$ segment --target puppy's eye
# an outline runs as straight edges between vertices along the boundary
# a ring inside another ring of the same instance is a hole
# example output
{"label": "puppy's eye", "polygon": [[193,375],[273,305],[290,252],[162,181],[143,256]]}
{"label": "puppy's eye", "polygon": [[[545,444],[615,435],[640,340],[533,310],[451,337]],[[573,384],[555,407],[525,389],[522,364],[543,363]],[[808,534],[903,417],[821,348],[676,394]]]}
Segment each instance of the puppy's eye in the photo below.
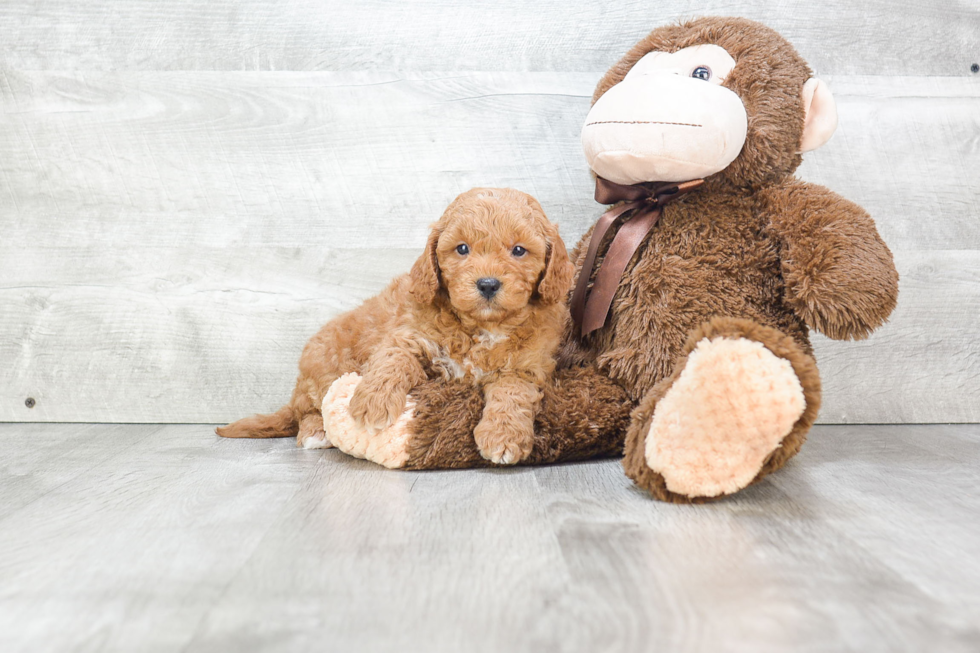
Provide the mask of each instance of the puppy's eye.
{"label": "puppy's eye", "polygon": [[468,245],[464,243],[457,246],[456,251],[459,255],[464,256],[469,253],[469,249]]}
{"label": "puppy's eye", "polygon": [[692,72],[691,77],[699,79],[706,81],[710,80],[711,76],[711,71],[709,67],[703,66],[697,66]]}
{"label": "puppy's eye", "polygon": [[512,250],[512,255],[516,257],[520,257],[524,256],[527,252],[527,250],[521,246],[517,244]]}

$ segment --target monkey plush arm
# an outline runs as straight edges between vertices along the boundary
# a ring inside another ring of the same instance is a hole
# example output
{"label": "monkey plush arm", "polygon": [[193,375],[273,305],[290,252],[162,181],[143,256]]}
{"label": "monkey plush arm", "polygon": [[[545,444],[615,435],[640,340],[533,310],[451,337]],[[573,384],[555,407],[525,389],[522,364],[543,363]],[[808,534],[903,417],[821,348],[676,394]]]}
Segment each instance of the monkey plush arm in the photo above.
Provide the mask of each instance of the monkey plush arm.
{"label": "monkey plush arm", "polygon": [[880,237],[870,216],[860,207],[823,187],[794,180],[789,183],[765,190],[765,203],[770,225],[781,245],[781,262],[786,301],[807,325],[834,339],[863,339],[886,320],[896,305],[898,290],[898,276],[891,253]]}

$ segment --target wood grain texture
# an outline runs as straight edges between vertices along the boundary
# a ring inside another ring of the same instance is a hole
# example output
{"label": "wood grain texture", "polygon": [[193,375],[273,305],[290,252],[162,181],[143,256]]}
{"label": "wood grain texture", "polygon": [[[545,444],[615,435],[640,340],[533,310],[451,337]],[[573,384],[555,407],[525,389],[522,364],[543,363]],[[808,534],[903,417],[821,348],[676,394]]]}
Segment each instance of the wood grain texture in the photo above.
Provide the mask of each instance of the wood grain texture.
{"label": "wood grain texture", "polygon": [[910,0],[828,1],[817,4],[803,0],[632,0],[621,2],[547,0],[531,3],[515,0],[447,2],[440,0],[338,2],[238,0],[214,0],[210,2],[130,0],[123,5],[106,0],[78,3],[61,0],[8,0],[0,13],[0,38],[9,67],[30,70],[280,70],[596,71],[605,69],[655,26],[701,15],[736,15],[763,21],[784,34],[821,74],[884,74],[966,76],[977,57],[976,37],[980,30],[980,14],[972,0],[925,3]]}
{"label": "wood grain texture", "polygon": [[947,250],[918,252],[895,251],[897,267],[901,276],[899,304],[888,323],[866,341],[852,342],[832,341],[818,334],[814,339],[814,346],[823,384],[824,400],[819,420],[824,423],[901,423],[980,422],[980,328],[977,317],[980,313],[980,252]]}
{"label": "wood grain texture", "polygon": [[828,78],[838,104],[839,128],[827,146],[807,154],[797,174],[806,180],[826,186],[863,206],[874,218],[885,241],[895,250],[959,249],[980,250],[980,179],[976,173],[980,166],[980,77],[951,84],[936,78],[888,78],[866,77]]}
{"label": "wood grain texture", "polygon": [[977,426],[817,426],[800,455],[786,468],[733,498],[700,507],[656,504],[630,484],[617,461],[510,470],[396,472],[332,451],[297,450],[290,441],[221,441],[204,425],[7,425],[0,425],[0,496],[18,499],[0,514],[0,648],[6,652],[143,651],[653,651],[975,651],[980,645],[980,527],[974,517],[980,506],[976,469],[980,463],[980,431]]}
{"label": "wood grain texture", "polygon": [[[299,350],[321,323],[378,291],[392,276],[409,268],[432,222],[455,194],[473,185],[513,186],[534,193],[573,243],[598,214],[577,137],[595,75],[538,73],[399,76],[385,73],[8,73],[0,78],[5,122],[0,125],[0,359],[0,420],[196,422],[226,420],[280,405],[292,387]],[[867,343],[816,342],[827,394],[821,419],[826,422],[980,421],[977,307],[980,196],[979,79],[948,84],[932,78],[843,77],[830,79],[840,105],[841,129],[828,146],[808,155],[800,174],[868,207],[897,256],[903,278],[900,305],[892,323]]]}
{"label": "wood grain texture", "polygon": [[[140,73],[82,74],[8,72],[0,78],[0,96],[6,120],[0,127],[4,245],[14,247],[114,246],[155,247],[193,243],[210,246],[279,246],[404,247],[407,242],[422,244],[429,225],[456,194],[476,185],[516,187],[536,195],[571,243],[596,219],[597,211],[579,137],[597,74],[495,73],[402,76],[388,73]],[[950,84],[929,78],[846,77],[831,80],[839,105],[841,127],[827,146],[807,155],[800,176],[829,187],[866,207],[876,218],[885,239],[895,249],[980,249],[980,185],[974,172],[980,165],[979,77]]]}
{"label": "wood grain texture", "polygon": [[404,247],[407,241],[422,245],[429,226],[457,194],[474,186],[513,186],[534,194],[569,231],[583,232],[594,211],[588,171],[580,151],[579,134],[596,74],[476,73],[400,75],[388,73],[8,73],[0,79],[6,121],[0,128],[3,216],[9,246],[174,246],[192,242],[209,246],[275,246]]}
{"label": "wood grain texture", "polygon": [[[408,270],[416,250],[209,250],[189,248],[149,250],[115,258],[110,270],[87,250],[60,250],[54,266],[37,266],[34,252],[4,250],[11,286],[0,291],[4,312],[0,319],[0,357],[14,364],[0,372],[0,418],[10,421],[83,421],[88,420],[166,422],[233,419],[257,411],[272,411],[289,399],[301,347],[323,322],[381,289],[392,276]],[[980,297],[980,253],[973,251],[896,252],[903,298],[890,323],[866,342],[843,343],[816,336],[815,347],[826,392],[820,421],[831,423],[980,421],[978,361],[980,357],[980,331],[976,318]],[[29,396],[37,401],[30,410],[23,402]]]}
{"label": "wood grain texture", "polygon": [[[407,271],[417,254],[407,250],[338,250],[309,248],[225,249],[190,248],[144,249],[114,253],[111,265],[103,265],[104,256],[89,249],[49,251],[44,264],[36,265],[33,252],[5,250],[10,286],[0,291],[3,313],[0,319],[0,358],[14,363],[1,373],[0,400],[15,419],[49,421],[84,421],[100,414],[105,421],[179,422],[216,414],[231,417],[234,412],[284,403],[293,389],[300,349],[323,322],[382,289],[394,275]],[[28,395],[37,401],[31,410],[24,405]]]}

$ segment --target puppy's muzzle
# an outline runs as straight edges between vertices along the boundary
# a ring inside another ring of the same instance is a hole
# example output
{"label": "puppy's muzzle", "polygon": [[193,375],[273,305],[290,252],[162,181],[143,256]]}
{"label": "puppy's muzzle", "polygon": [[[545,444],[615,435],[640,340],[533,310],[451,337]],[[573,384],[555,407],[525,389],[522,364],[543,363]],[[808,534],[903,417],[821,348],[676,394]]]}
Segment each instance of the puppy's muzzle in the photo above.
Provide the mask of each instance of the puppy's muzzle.
{"label": "puppy's muzzle", "polygon": [[481,278],[476,281],[476,286],[481,295],[488,300],[494,297],[501,287],[501,281],[495,278]]}

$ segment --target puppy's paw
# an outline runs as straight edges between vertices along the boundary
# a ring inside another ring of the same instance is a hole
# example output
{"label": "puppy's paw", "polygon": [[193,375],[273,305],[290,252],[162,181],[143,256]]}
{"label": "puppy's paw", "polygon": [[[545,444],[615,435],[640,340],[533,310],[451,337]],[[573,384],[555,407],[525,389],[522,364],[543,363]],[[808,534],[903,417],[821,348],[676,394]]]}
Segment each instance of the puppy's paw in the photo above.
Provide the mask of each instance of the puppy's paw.
{"label": "puppy's paw", "polygon": [[372,431],[377,432],[393,424],[405,410],[407,399],[407,393],[392,392],[383,388],[374,387],[370,384],[362,381],[358,386],[350,400],[349,411],[356,424]]}
{"label": "puppy's paw", "polygon": [[301,420],[296,443],[298,447],[308,449],[317,449],[330,448],[333,446],[324,429],[323,420],[321,414],[308,414]]}
{"label": "puppy's paw", "polygon": [[332,448],[333,446],[327,437],[324,431],[321,430],[303,440],[302,443],[298,443],[298,445],[305,449],[323,449]]}
{"label": "puppy's paw", "polygon": [[474,430],[474,438],[481,455],[486,459],[496,464],[511,465],[521,462],[529,456],[533,448],[533,424],[519,426],[514,424],[500,423],[493,424],[485,420],[480,422]]}

